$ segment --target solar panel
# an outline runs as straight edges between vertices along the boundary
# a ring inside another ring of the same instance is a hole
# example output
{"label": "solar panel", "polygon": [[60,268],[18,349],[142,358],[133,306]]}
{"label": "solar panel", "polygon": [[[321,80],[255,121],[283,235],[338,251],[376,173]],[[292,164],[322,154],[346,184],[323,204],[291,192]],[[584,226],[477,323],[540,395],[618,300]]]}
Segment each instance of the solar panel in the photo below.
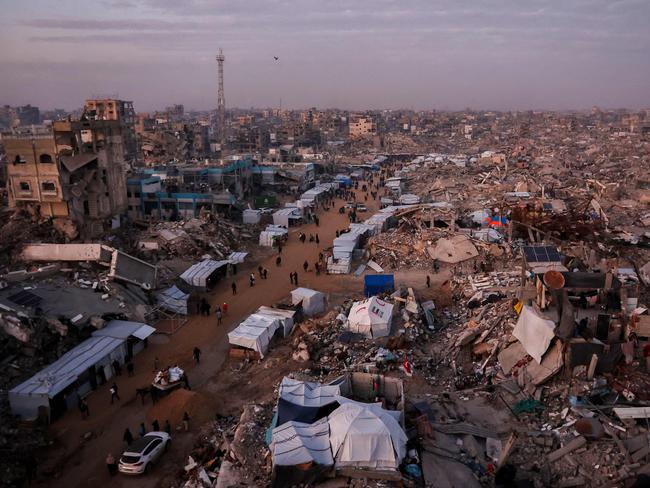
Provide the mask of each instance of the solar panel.
{"label": "solar panel", "polygon": [[551,246],[525,246],[523,249],[524,254],[527,262],[561,262],[561,257],[557,249]]}
{"label": "solar panel", "polygon": [[42,300],[42,298],[26,290],[21,291],[8,297],[9,300],[17,304],[22,306],[31,307],[38,306]]}

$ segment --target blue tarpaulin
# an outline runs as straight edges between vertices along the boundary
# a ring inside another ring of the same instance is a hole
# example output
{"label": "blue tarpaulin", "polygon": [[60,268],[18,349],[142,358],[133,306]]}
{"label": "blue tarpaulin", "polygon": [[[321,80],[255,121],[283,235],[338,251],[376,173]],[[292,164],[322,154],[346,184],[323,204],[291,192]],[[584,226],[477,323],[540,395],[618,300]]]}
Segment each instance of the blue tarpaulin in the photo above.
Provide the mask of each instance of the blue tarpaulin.
{"label": "blue tarpaulin", "polygon": [[395,290],[394,279],[394,275],[390,274],[375,274],[371,275],[366,275],[364,281],[364,295],[367,297],[373,296],[385,292],[391,292]]}

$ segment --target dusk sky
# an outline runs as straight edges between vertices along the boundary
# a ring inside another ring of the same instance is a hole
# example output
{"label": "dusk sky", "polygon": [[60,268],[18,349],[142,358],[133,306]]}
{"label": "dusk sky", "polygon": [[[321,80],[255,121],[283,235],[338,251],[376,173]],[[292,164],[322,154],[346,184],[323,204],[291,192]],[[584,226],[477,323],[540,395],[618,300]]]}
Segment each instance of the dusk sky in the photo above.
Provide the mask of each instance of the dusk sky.
{"label": "dusk sky", "polygon": [[592,106],[640,108],[650,106],[650,0],[441,0],[228,0],[0,0],[0,104],[34,104],[44,108],[76,108],[89,96],[111,94],[134,101],[136,111],[148,111],[181,102],[189,109],[213,109],[216,105],[216,52],[224,48],[226,107],[275,107],[300,108],[309,107],[354,109],[389,108],[440,109],[584,109]]}

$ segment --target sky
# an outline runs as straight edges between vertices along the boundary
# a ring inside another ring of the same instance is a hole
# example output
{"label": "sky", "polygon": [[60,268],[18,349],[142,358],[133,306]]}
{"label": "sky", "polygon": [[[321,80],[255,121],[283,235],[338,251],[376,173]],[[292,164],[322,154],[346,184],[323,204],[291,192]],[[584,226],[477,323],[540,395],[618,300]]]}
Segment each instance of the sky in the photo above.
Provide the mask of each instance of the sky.
{"label": "sky", "polygon": [[217,66],[215,56],[221,47],[225,56],[225,95],[227,107],[337,108],[355,110],[372,109],[461,110],[466,108],[500,110],[618,108],[650,108],[650,0],[138,0],[0,0],[0,104],[31,104],[46,108],[77,108],[85,98],[111,94],[134,102],[136,111],[150,111],[180,102],[188,109],[208,110],[216,107]]}

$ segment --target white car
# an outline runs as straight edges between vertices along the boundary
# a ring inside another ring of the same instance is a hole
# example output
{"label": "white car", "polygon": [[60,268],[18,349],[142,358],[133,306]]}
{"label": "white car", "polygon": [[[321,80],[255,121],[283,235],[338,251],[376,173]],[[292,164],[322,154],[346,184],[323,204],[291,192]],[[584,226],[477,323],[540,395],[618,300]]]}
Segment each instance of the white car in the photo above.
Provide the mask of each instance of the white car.
{"label": "white car", "polygon": [[120,458],[118,465],[119,472],[127,474],[138,474],[147,473],[151,470],[151,465],[155,463],[168,448],[171,442],[171,436],[165,432],[152,431],[146,434],[142,437],[135,440],[124,452]]}

